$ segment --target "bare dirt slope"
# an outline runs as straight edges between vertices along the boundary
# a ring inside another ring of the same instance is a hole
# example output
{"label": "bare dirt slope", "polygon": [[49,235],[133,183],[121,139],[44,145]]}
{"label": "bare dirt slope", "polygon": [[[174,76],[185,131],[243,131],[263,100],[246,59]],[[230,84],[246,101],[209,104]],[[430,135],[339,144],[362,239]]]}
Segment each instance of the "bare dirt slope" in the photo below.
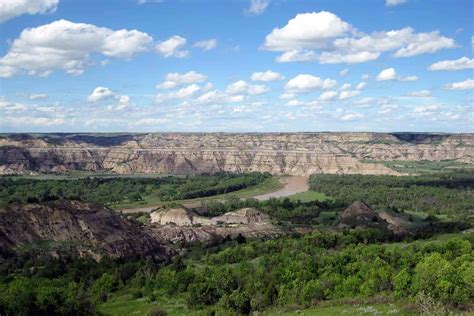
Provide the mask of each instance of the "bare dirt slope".
{"label": "bare dirt slope", "polygon": [[413,161],[426,160],[431,161],[452,160],[474,164],[474,134],[429,134],[411,133],[395,134],[373,133],[253,133],[241,134],[219,133],[159,133],[155,134],[53,134],[32,135],[18,134],[0,137],[0,174],[17,174],[35,172],[64,172],[69,170],[109,171],[117,173],[149,173],[188,174],[219,171],[242,172],[260,171],[274,174],[305,175],[316,173],[349,174],[397,174],[393,170],[372,161]]}

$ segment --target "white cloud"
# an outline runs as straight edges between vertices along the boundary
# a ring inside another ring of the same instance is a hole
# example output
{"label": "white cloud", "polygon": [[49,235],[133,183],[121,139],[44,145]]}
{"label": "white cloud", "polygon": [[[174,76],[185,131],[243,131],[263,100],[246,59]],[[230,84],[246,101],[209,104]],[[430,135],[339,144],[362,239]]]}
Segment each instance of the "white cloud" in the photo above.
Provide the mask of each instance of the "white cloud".
{"label": "white cloud", "polygon": [[342,90],[347,90],[351,89],[352,85],[353,84],[347,83],[343,84],[340,88]]}
{"label": "white cloud", "polygon": [[165,77],[165,81],[157,85],[156,88],[163,89],[171,89],[181,85],[203,82],[207,80],[207,76],[203,74],[199,73],[195,71],[190,71],[186,73],[168,73]]}
{"label": "white cloud", "polygon": [[338,94],[336,91],[324,91],[319,97],[320,100],[326,101],[333,100],[337,98]]}
{"label": "white cloud", "polygon": [[423,106],[415,107],[414,112],[416,115],[417,116],[431,116],[436,111],[440,108],[439,107],[438,105],[425,105]]}
{"label": "white cloud", "polygon": [[0,98],[0,111],[5,112],[21,112],[26,110],[27,108],[27,106],[23,104],[20,103],[10,102],[2,98]]}
{"label": "white cloud", "polygon": [[265,12],[265,11],[270,3],[270,0],[250,0],[250,5],[246,12],[253,15],[259,15]]}
{"label": "white cloud", "polygon": [[453,39],[445,37],[440,35],[439,31],[434,31],[429,33],[423,33],[413,34],[413,35],[410,41],[406,46],[401,48],[394,53],[394,57],[409,57],[429,53],[434,53],[441,49],[448,48],[452,48],[456,47],[455,41]]}
{"label": "white cloud", "polygon": [[318,60],[318,57],[313,51],[309,50],[292,50],[283,53],[275,58],[275,61],[280,63],[293,62],[306,62],[311,61]]}
{"label": "white cloud", "polygon": [[397,76],[396,72],[394,68],[388,68],[383,70],[377,75],[376,80],[379,81],[396,80]]}
{"label": "white cloud", "polygon": [[115,110],[122,110],[126,108],[129,105],[130,101],[130,100],[129,96],[123,95],[118,97],[118,103],[116,107],[115,106]]}
{"label": "white cloud", "polygon": [[457,82],[444,85],[444,89],[453,90],[470,90],[474,89],[474,80],[472,79],[468,79],[466,80],[461,82]]}
{"label": "white cloud", "polygon": [[284,52],[275,58],[277,62],[306,62],[318,60],[322,64],[331,64],[344,63],[349,64],[362,63],[378,59],[383,52],[394,51],[393,57],[407,57],[429,53],[434,53],[441,49],[457,47],[453,39],[443,36],[437,31],[422,33],[416,33],[410,26],[398,30],[374,32],[370,35],[359,32],[351,25],[329,11],[316,12],[299,14],[291,20],[282,28],[274,28],[272,32],[266,36],[262,49]]}
{"label": "white cloud", "polygon": [[331,64],[344,63],[349,64],[362,63],[378,59],[381,53],[362,51],[364,52],[350,53],[344,54],[332,52],[324,52],[320,55],[319,60],[321,64]]}
{"label": "white cloud", "polygon": [[31,94],[27,97],[31,100],[43,100],[48,98],[48,94],[40,93],[42,94]]}
{"label": "white cloud", "polygon": [[189,51],[181,49],[186,45],[187,41],[186,39],[177,35],[175,35],[164,41],[158,43],[155,47],[156,52],[166,58],[173,57],[180,58],[184,58],[189,56]]}
{"label": "white cloud", "polygon": [[359,82],[361,83],[357,84],[356,89],[358,90],[362,90],[366,87],[367,83],[365,82]]}
{"label": "white cloud", "polygon": [[376,103],[376,99],[375,99],[371,97],[365,97],[363,98],[362,98],[353,102],[353,103],[356,107],[365,108],[370,107]]}
{"label": "white cloud", "polygon": [[0,24],[15,17],[25,14],[29,14],[29,15],[50,13],[55,11],[58,4],[59,0],[2,0],[0,3]]}
{"label": "white cloud", "polygon": [[99,86],[94,89],[92,93],[88,96],[87,100],[90,102],[96,102],[115,97],[115,93],[111,90],[108,88]]}
{"label": "white cloud", "polygon": [[341,77],[344,77],[348,75],[349,71],[349,69],[347,68],[344,69],[339,72],[339,73]]}
{"label": "white cloud", "polygon": [[325,11],[299,14],[292,19],[288,21],[287,25],[281,28],[275,28],[271,33],[266,36],[264,46],[265,49],[275,51],[285,51],[298,50],[312,48],[317,48],[326,46],[328,40],[344,35],[352,29],[351,25],[343,21],[333,13]]}
{"label": "white cloud", "polygon": [[360,91],[356,90],[351,90],[353,91],[341,91],[339,95],[339,99],[342,100],[354,97],[360,94]]}
{"label": "white cloud", "polygon": [[117,103],[114,105],[109,105],[108,108],[110,110],[122,110],[126,108],[129,104],[130,100],[129,96],[125,95],[118,95],[108,88],[99,86],[94,89],[92,93],[88,96],[87,101],[94,103],[101,101],[114,99]]}
{"label": "white cloud", "polygon": [[25,126],[42,126],[40,127],[56,126],[65,124],[67,122],[62,118],[37,117],[25,116],[19,116],[15,117],[8,117],[0,118],[0,122],[4,122],[2,123],[12,125],[24,127]]}
{"label": "white cloud", "polygon": [[87,65],[91,64],[89,56],[94,53],[100,53],[109,57],[122,58],[130,58],[136,54],[147,50],[153,39],[148,34],[134,30],[124,30],[114,31],[110,29],[82,23],[75,23],[64,20],[59,20],[49,24],[23,30],[18,39],[14,40],[7,54],[0,59],[0,75],[5,77],[22,74],[45,76],[54,70],[62,70],[70,74],[78,75],[82,73]]}
{"label": "white cloud", "polygon": [[269,89],[264,85],[253,85],[249,84],[243,80],[239,80],[239,81],[234,82],[227,86],[226,93],[231,94],[238,94],[253,95],[257,95],[265,93],[269,91]]}
{"label": "white cloud", "polygon": [[406,0],[386,0],[385,5],[390,7],[391,6],[395,6],[406,3],[408,1]]}
{"label": "white cloud", "polygon": [[360,113],[358,113],[350,112],[345,114],[340,117],[340,120],[345,121],[354,121],[359,120],[364,118],[364,115]]}
{"label": "white cloud", "polygon": [[378,112],[379,115],[387,115],[391,113],[395,110],[399,108],[399,106],[394,104],[382,104]]}
{"label": "white cloud", "polygon": [[414,91],[408,94],[408,96],[414,97],[421,98],[431,97],[432,96],[431,91],[427,90],[422,90],[418,91]]}
{"label": "white cloud", "polygon": [[474,69],[474,59],[471,59],[467,57],[462,57],[456,60],[445,60],[437,62],[433,64],[428,67],[428,70],[435,71],[443,71],[441,70],[453,71],[469,69]]}
{"label": "white cloud", "polygon": [[337,80],[327,79],[321,79],[321,78],[306,74],[300,74],[288,81],[286,85],[285,84],[285,89],[295,93],[302,92],[308,92],[313,90],[322,89],[330,89],[337,85]]}
{"label": "white cloud", "polygon": [[398,76],[395,69],[393,68],[388,68],[383,70],[377,75],[376,80],[379,81],[389,81],[393,80],[404,81],[415,81],[419,79],[417,76],[408,76],[406,77]]}
{"label": "white cloud", "polygon": [[299,106],[304,104],[305,103],[301,101],[296,99],[294,99],[289,101],[288,101],[286,105],[289,106]]}
{"label": "white cloud", "polygon": [[284,80],[285,78],[284,76],[277,72],[275,72],[268,70],[269,71],[261,72],[254,72],[251,76],[251,80],[254,81],[270,82],[275,81]]}
{"label": "white cloud", "polygon": [[207,39],[209,40],[204,40],[194,43],[193,47],[196,47],[201,49],[204,51],[208,51],[213,49],[217,47],[217,40],[215,39]]}
{"label": "white cloud", "polygon": [[295,94],[293,93],[284,93],[280,95],[279,98],[282,99],[290,99],[295,97]]}
{"label": "white cloud", "polygon": [[176,99],[182,99],[187,98],[193,95],[197,92],[201,90],[201,87],[195,84],[191,84],[178,90],[178,91],[170,93],[169,96],[169,98]]}
{"label": "white cloud", "polygon": [[454,40],[440,35],[439,31],[435,31],[428,33],[415,33],[412,28],[407,27],[402,29],[389,31],[375,32],[370,35],[364,35],[359,37],[347,38],[339,38],[334,41],[334,46],[336,50],[354,54],[362,52],[379,53],[389,51],[397,50],[394,54],[395,57],[408,57],[428,53],[434,53],[443,48],[454,48],[456,45]]}

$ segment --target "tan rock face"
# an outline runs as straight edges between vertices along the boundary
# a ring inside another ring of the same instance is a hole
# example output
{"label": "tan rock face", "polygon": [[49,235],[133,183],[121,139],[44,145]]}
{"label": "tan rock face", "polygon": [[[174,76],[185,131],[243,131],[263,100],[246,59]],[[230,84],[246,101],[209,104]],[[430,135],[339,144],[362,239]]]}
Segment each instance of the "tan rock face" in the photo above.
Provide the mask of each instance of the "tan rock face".
{"label": "tan rock face", "polygon": [[427,160],[431,161],[452,160],[474,164],[474,134],[435,135],[431,134],[338,133],[250,134],[222,134],[218,133],[200,134],[161,133],[163,134],[134,134],[110,136],[90,135],[31,136],[0,138],[0,174],[9,174],[33,172],[61,172],[67,170],[104,170],[119,173],[149,173],[188,174],[223,171],[236,172],[248,172],[257,171],[275,174],[306,175],[317,173],[348,174],[396,174],[393,170],[371,161],[391,161],[395,160],[410,161]]}
{"label": "tan rock face", "polygon": [[209,218],[201,216],[183,207],[179,207],[155,212],[151,214],[152,229],[159,238],[174,243],[180,243],[191,244],[201,242],[207,242],[216,241],[227,237],[234,238],[240,235],[251,238],[268,238],[285,234],[282,230],[271,224],[269,216],[253,208],[245,208],[226,213],[220,216]]}

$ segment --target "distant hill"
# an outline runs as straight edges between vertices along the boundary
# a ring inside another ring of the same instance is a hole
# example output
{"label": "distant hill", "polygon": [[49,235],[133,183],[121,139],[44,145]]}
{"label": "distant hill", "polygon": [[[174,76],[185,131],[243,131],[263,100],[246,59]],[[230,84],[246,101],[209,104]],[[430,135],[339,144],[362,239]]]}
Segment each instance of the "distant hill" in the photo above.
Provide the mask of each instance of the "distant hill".
{"label": "distant hill", "polygon": [[400,174],[383,164],[392,161],[410,162],[425,161],[451,161],[461,163],[474,163],[474,134],[386,133],[361,133],[204,133],[106,134],[20,134],[4,135],[0,137],[0,174],[19,174],[35,172],[56,173],[63,173],[69,170],[108,171],[118,173],[147,173],[190,174],[221,171],[236,172],[246,172],[257,171],[275,174],[306,175],[317,173],[342,174]]}

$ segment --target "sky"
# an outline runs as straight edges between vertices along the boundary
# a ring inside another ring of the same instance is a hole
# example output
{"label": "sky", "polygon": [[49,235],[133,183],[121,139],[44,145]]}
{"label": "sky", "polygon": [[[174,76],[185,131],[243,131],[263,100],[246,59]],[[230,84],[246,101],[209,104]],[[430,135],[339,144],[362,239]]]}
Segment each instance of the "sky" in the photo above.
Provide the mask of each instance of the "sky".
{"label": "sky", "polygon": [[0,0],[0,132],[291,132],[331,131],[422,132],[474,132],[474,23],[474,5],[472,0],[139,0]]}

